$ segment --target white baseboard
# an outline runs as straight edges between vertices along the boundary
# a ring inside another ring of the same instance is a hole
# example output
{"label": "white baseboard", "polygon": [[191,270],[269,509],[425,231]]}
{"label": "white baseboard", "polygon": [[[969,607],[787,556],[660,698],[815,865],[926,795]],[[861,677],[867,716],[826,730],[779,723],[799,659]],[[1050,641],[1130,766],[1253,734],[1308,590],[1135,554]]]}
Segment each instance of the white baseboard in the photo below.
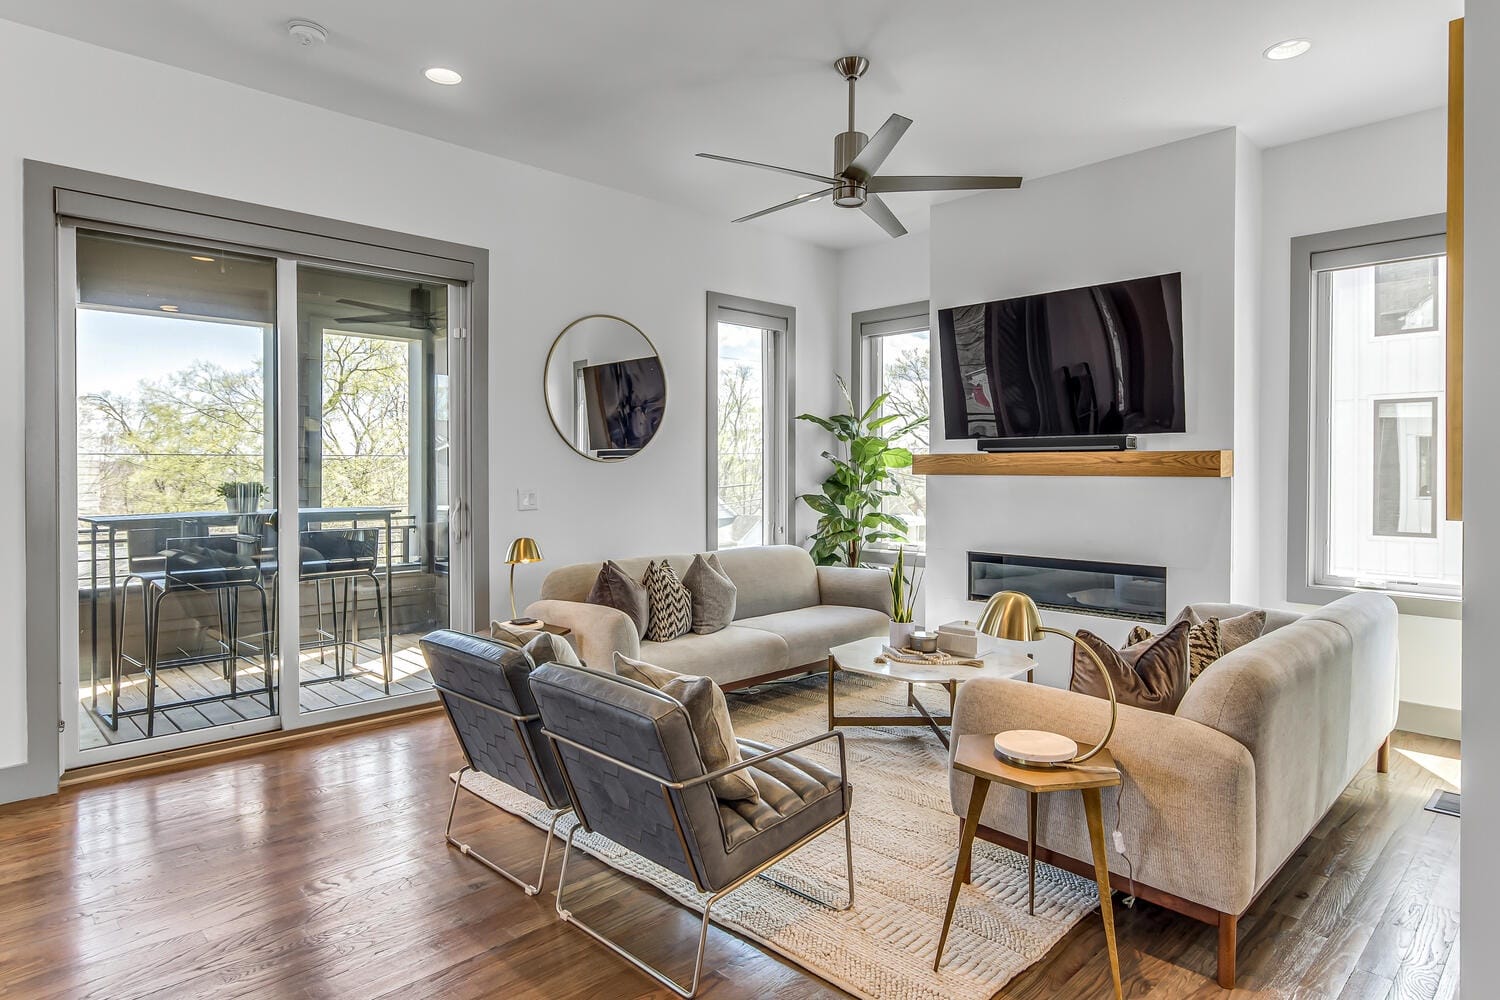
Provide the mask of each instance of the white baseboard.
{"label": "white baseboard", "polygon": [[1397,728],[1401,730],[1453,740],[1461,740],[1461,710],[1402,701],[1398,710]]}

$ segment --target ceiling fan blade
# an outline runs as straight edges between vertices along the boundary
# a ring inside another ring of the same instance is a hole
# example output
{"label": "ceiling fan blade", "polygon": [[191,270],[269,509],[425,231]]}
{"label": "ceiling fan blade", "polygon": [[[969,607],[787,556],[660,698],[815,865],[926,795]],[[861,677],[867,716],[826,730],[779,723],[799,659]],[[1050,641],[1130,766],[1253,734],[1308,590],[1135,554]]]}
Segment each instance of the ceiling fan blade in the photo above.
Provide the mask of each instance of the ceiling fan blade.
{"label": "ceiling fan blade", "polygon": [[696,153],[698,157],[724,162],[755,167],[778,172],[814,181],[828,185],[836,185],[841,183],[835,178],[790,168],[730,157],[707,153]]}
{"label": "ceiling fan blade", "polygon": [[855,157],[851,162],[845,172],[850,178],[867,179],[873,176],[891,152],[906,130],[913,124],[912,120],[893,113]]}
{"label": "ceiling fan blade", "polygon": [[396,324],[406,323],[418,317],[408,313],[394,313],[389,314],[361,316],[335,317],[333,321],[340,323],[373,323]]}
{"label": "ceiling fan blade", "polygon": [[907,230],[896,217],[877,194],[870,193],[861,207],[862,211],[884,229],[889,236],[896,238],[905,235]]}
{"label": "ceiling fan blade", "polygon": [[876,176],[870,178],[867,184],[867,191],[874,193],[1009,189],[1020,188],[1023,178],[1012,176]]}
{"label": "ceiling fan blade", "polygon": [[378,304],[365,301],[343,298],[335,300],[340,304],[356,306],[366,309],[392,313],[404,313],[406,310],[388,305]]}
{"label": "ceiling fan blade", "polygon": [[824,190],[803,195],[791,200],[752,214],[733,220],[736,223],[751,220],[784,209],[798,205],[813,202],[832,192],[834,188],[829,188]]}

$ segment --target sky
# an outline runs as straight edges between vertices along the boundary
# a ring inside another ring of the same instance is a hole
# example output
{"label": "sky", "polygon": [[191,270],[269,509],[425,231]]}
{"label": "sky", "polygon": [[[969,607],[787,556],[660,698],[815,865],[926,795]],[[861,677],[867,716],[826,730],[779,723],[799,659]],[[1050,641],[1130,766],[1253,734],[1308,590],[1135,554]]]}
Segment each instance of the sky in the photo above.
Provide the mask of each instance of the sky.
{"label": "sky", "polygon": [[159,380],[198,361],[207,361],[229,370],[242,370],[263,363],[265,327],[199,320],[162,314],[156,315],[78,308],[77,313],[77,395],[104,392],[133,394],[141,380]]}

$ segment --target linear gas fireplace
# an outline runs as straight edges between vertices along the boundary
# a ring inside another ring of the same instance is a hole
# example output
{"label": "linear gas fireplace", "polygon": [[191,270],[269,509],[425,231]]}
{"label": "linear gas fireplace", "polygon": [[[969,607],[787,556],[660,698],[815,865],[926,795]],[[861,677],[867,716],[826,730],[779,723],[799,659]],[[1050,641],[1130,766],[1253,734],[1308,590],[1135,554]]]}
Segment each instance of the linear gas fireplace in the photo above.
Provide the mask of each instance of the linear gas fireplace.
{"label": "linear gas fireplace", "polygon": [[1166,567],[970,551],[968,555],[968,598],[980,602],[998,592],[1008,590],[1026,593],[1042,608],[1157,623],[1166,622]]}

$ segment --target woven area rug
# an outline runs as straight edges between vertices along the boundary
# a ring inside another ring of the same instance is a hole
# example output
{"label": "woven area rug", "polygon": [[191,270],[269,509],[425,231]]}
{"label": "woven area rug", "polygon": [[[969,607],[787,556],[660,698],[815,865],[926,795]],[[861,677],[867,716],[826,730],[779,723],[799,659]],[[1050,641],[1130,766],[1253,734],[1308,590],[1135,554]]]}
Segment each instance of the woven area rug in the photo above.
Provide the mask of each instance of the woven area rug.
{"label": "woven area rug", "polygon": [[[758,878],[715,905],[713,922],[758,943],[856,996],[878,1000],[986,1000],[1040,958],[1099,903],[1094,884],[1048,866],[1038,865],[1036,916],[1027,914],[1027,870],[1024,856],[976,840],[971,884],[962,890],[941,973],[931,969],[956,857],[958,821],[949,808],[945,750],[926,728],[846,729],[849,776],[854,789],[852,822],[856,887],[854,908],[843,913],[813,904]],[[826,690],[822,678],[810,678],[728,696],[737,735],[783,746],[826,730]],[[843,827],[836,828],[771,869],[776,878],[821,899],[844,899]],[[645,881],[701,912],[701,897],[690,883],[598,836],[580,833],[574,844],[615,869]],[[844,674],[839,679],[840,714],[881,715],[905,712],[905,685]],[[544,805],[487,776],[469,773],[464,785],[494,804],[545,829],[549,819]],[[837,770],[836,744],[832,740],[805,753],[808,758]],[[565,835],[570,816],[558,825]]]}

